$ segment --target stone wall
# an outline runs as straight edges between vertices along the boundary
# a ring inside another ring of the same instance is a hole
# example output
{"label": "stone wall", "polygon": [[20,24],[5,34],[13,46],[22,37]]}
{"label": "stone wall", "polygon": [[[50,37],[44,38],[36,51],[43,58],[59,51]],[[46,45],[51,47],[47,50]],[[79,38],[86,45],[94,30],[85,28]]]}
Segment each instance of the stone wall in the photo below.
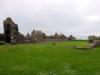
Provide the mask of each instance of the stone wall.
{"label": "stone wall", "polygon": [[0,33],[0,41],[4,41],[4,34],[2,33]]}

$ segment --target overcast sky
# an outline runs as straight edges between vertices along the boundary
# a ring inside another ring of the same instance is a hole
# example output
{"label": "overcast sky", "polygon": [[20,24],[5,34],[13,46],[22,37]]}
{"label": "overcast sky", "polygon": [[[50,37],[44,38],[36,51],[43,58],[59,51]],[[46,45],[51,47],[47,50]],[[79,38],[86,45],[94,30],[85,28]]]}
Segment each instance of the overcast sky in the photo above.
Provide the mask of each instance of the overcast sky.
{"label": "overcast sky", "polygon": [[16,23],[19,25],[19,30],[24,34],[29,33],[27,32],[32,32],[33,29],[41,30],[47,34],[52,34],[56,32],[61,33],[63,33],[67,35],[71,35],[70,34],[79,36],[92,35],[92,34],[96,35],[100,35],[100,0],[0,0],[0,32],[3,32],[3,19],[4,21],[6,17],[11,17],[14,21]]}

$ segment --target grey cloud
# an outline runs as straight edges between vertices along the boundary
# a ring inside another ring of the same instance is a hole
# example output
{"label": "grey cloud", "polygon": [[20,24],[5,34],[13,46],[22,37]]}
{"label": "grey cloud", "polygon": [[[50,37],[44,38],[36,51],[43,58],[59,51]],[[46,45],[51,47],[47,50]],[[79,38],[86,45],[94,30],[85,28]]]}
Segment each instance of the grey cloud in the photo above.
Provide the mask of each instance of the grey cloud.
{"label": "grey cloud", "polygon": [[99,32],[100,32],[99,27],[100,29],[100,1],[98,0],[0,0],[0,32],[3,32],[2,26],[2,22],[5,18],[10,16],[11,17],[13,18],[15,22],[19,25],[19,30],[24,34],[28,33],[26,32],[31,32],[33,28],[41,30],[48,34],[52,34],[56,32],[61,32],[66,34],[67,35],[72,34],[77,36],[82,35],[89,35],[93,33],[93,34],[100,35]]}

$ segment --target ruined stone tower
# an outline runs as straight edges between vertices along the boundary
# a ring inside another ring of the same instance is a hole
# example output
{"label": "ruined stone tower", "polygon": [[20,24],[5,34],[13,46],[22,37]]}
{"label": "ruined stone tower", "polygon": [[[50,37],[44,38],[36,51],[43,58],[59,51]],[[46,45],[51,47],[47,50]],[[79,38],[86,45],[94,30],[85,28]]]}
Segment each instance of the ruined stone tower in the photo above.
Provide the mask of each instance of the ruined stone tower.
{"label": "ruined stone tower", "polygon": [[18,25],[14,23],[12,19],[9,17],[7,19],[6,17],[6,21],[5,19],[3,23],[4,30],[4,34],[5,42],[9,43],[12,42],[17,42],[18,37],[19,33],[18,29]]}

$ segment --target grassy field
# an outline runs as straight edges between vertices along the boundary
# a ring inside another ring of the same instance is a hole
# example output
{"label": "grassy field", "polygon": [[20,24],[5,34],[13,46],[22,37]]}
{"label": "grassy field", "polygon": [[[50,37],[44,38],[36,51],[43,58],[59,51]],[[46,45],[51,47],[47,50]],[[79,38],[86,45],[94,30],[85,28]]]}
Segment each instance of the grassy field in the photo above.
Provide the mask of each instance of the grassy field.
{"label": "grassy field", "polygon": [[4,45],[0,46],[0,75],[100,75],[100,48],[90,49],[92,50],[86,50],[74,49],[73,46],[78,45],[83,47],[88,46],[88,43],[85,41],[70,41],[65,42],[57,42],[56,45],[54,45],[50,42],[46,43],[30,44],[26,44],[8,45]]}

